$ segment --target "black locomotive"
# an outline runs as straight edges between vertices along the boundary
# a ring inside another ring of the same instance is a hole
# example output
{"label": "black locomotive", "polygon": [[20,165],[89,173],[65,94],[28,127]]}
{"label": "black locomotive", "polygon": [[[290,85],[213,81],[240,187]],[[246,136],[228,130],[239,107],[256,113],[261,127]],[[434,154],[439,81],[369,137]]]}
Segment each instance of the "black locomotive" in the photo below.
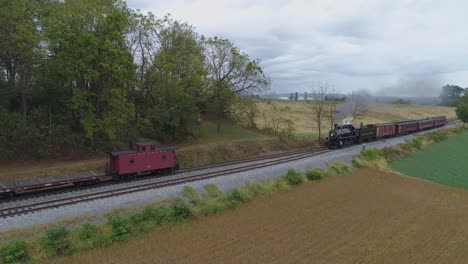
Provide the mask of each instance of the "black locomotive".
{"label": "black locomotive", "polygon": [[327,146],[330,148],[340,148],[345,146],[354,144],[358,144],[362,142],[375,140],[376,128],[371,126],[366,125],[360,124],[362,125],[356,126],[351,124],[340,126],[335,125],[335,128],[329,132],[329,136],[327,139]]}

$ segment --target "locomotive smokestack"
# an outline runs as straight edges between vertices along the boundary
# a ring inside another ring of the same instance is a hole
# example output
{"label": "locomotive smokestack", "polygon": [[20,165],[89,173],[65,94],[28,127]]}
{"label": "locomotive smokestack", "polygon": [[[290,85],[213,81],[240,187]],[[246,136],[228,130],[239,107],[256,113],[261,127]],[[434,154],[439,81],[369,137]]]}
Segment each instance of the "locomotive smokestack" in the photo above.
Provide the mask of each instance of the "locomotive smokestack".
{"label": "locomotive smokestack", "polygon": [[336,130],[338,126],[337,124],[334,124],[334,129]]}

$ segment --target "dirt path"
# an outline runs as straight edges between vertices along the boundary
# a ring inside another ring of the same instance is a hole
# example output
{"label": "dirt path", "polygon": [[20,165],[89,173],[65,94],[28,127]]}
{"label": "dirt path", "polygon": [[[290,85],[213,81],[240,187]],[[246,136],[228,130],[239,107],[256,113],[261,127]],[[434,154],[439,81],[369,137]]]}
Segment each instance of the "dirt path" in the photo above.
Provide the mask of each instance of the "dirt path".
{"label": "dirt path", "polygon": [[354,175],[333,177],[324,181],[305,185],[296,189],[260,199],[218,216],[193,221],[167,230],[157,231],[124,244],[79,254],[59,261],[63,263],[283,263],[468,263],[468,191],[447,187],[408,177],[373,171],[362,171]]}

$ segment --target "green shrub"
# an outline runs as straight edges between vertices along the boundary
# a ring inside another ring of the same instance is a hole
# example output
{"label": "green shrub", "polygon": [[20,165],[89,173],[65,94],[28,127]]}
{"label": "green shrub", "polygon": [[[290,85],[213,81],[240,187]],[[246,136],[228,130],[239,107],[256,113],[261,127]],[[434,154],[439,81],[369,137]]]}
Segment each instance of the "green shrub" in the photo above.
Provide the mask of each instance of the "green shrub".
{"label": "green shrub", "polygon": [[355,168],[363,168],[366,166],[358,159],[360,158],[354,157],[352,159],[352,166]]}
{"label": "green shrub", "polygon": [[95,225],[91,223],[84,223],[78,231],[78,232],[80,239],[85,240],[89,240],[95,238],[98,232],[98,227]]}
{"label": "green shrub", "polygon": [[266,188],[266,183],[260,183],[248,182],[244,185],[243,189],[245,189],[251,196],[256,197],[268,193],[267,186]]}
{"label": "green shrub", "polygon": [[206,203],[202,208],[202,213],[207,216],[210,215],[215,215],[223,211],[225,208],[226,207],[219,203]]}
{"label": "green shrub", "polygon": [[417,149],[420,150],[422,149],[422,138],[418,137],[414,139],[413,139],[411,143],[412,146]]}
{"label": "green shrub", "polygon": [[308,180],[312,181],[315,180],[320,180],[324,178],[326,174],[326,172],[324,170],[317,168],[312,170],[307,170],[305,174]]}
{"label": "green shrub", "polygon": [[27,261],[29,257],[28,254],[27,245],[25,241],[21,240],[14,240],[5,244],[0,247],[0,261],[3,263],[21,263]]}
{"label": "green shrub", "polygon": [[111,227],[112,231],[112,233],[111,237],[112,241],[121,241],[127,238],[131,231],[131,227],[128,220],[123,217],[119,215],[114,213],[115,214],[110,214],[108,217],[108,223]]}
{"label": "green shrub", "polygon": [[435,132],[427,134],[430,140],[437,143],[447,139],[448,137],[448,133],[444,131],[438,131],[436,132]]}
{"label": "green shrub", "polygon": [[381,150],[377,149],[363,149],[362,151],[361,149],[361,154],[366,160],[371,161],[377,160],[380,156],[381,154]]}
{"label": "green shrub", "polygon": [[333,162],[335,163],[328,164],[329,168],[330,168],[331,172],[339,175],[343,174],[347,174],[351,173],[352,169],[346,164],[339,162]]}
{"label": "green shrub", "polygon": [[172,204],[169,209],[170,214],[169,215],[169,219],[174,222],[181,222],[193,216],[193,213],[192,208],[181,199],[176,199]]}
{"label": "green shrub", "polygon": [[285,177],[288,183],[288,184],[293,186],[295,185],[299,185],[303,183],[304,179],[301,173],[297,171],[294,169],[289,169]]}
{"label": "green shrub", "polygon": [[159,207],[147,206],[143,209],[143,210],[134,214],[130,217],[131,221],[136,224],[147,222],[153,222],[158,225],[162,223],[167,217],[167,209]]}
{"label": "green shrub", "polygon": [[53,228],[49,229],[46,233],[40,240],[40,244],[47,253],[51,255],[55,255],[59,256],[71,253],[71,244],[69,238],[69,232],[66,228],[62,226],[63,227]]}
{"label": "green shrub", "polygon": [[201,205],[203,201],[200,198],[198,194],[195,189],[194,189],[190,186],[185,186],[183,189],[182,193],[190,202],[191,203],[195,205]]}
{"label": "green shrub", "polygon": [[204,187],[209,198],[217,198],[222,196],[222,192],[219,189],[215,184],[206,184]]}
{"label": "green shrub", "polygon": [[235,187],[230,193],[227,198],[229,199],[227,200],[233,201],[239,203],[244,203],[252,199],[245,193],[236,188]]}

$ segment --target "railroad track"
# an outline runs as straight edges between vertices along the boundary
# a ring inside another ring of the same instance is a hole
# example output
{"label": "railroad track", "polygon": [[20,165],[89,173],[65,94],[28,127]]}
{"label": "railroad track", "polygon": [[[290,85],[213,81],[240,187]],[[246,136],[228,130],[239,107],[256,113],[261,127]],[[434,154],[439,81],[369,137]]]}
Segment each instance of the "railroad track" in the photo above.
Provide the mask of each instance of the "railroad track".
{"label": "railroad track", "polygon": [[[80,186],[70,186],[59,188],[38,191],[36,192],[31,192],[19,193],[16,197],[4,199],[0,199],[0,206],[2,203],[17,202],[22,202],[33,199],[38,199],[48,197],[54,195],[58,195],[94,189],[99,189],[104,187],[121,185],[146,180],[157,177],[165,177],[165,175],[163,174],[159,176],[145,176],[123,181],[114,181],[110,180],[102,181],[98,185]],[[312,151],[319,151],[324,149],[322,146],[321,148],[307,149],[266,155],[250,158],[236,160],[210,165],[181,169],[169,175],[179,175],[183,173],[188,173],[202,170],[222,167],[253,162],[261,160],[272,159],[279,157],[294,155],[304,153],[308,153]]]}
{"label": "railroad track", "polygon": [[111,190],[106,190],[93,193],[64,198],[60,198],[49,201],[37,202],[19,206],[4,208],[0,209],[0,218],[12,217],[14,216],[31,213],[43,210],[55,208],[89,201],[111,197],[136,192],[167,187],[170,186],[207,179],[251,170],[289,162],[306,158],[329,152],[331,150],[325,149],[315,151],[302,151],[296,154],[270,161],[233,168],[212,172],[205,173],[173,179],[137,185],[133,186],[129,186]]}

